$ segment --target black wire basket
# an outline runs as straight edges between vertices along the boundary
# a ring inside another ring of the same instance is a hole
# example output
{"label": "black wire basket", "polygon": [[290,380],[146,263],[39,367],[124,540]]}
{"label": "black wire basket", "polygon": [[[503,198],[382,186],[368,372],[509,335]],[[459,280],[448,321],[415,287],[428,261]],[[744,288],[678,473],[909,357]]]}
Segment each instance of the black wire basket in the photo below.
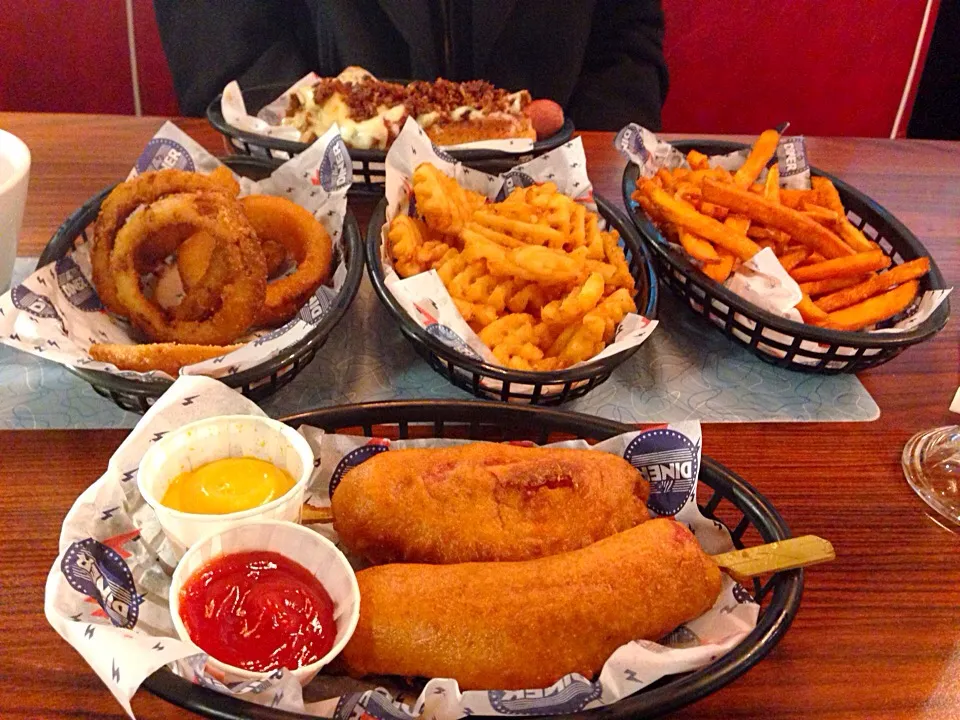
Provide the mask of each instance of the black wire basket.
{"label": "black wire basket", "polygon": [[[211,101],[207,108],[207,118],[211,125],[223,134],[235,152],[283,161],[306,150],[310,144],[259,135],[241,130],[227,123],[221,111],[222,93]],[[567,117],[560,130],[549,138],[534,142],[531,152],[518,155],[496,150],[469,149],[447,151],[456,159],[473,168],[492,174],[498,174],[556,148],[572,138],[574,127],[572,120]],[[350,193],[382,194],[385,186],[385,166],[386,150],[348,148],[353,164],[353,182]],[[248,113],[255,116],[258,111],[281,95],[288,87],[285,83],[251,88],[242,92]],[[407,83],[404,79],[390,82]]]}
{"label": "black wire basket", "polygon": [[[333,305],[304,338],[278,355],[243,371],[217,379],[254,400],[262,400],[290,382],[309,364],[352,302],[359,288],[363,272],[363,251],[360,233],[355,217],[348,211],[345,217],[340,247],[335,249],[331,265],[331,274],[344,264],[347,269],[346,279]],[[68,366],[68,370],[89,383],[97,393],[111,400],[124,410],[143,414],[168,389],[172,381],[160,379],[140,380],[113,375],[104,371]],[[98,193],[67,218],[50,240],[39,259],[37,269],[60,259],[77,245],[90,239],[91,227],[98,214],[102,201],[113,188],[109,187]],[[257,180],[268,177],[274,166],[257,158],[238,156],[226,158],[222,161],[236,173]]]}
{"label": "black wire basket", "polygon": [[[536,372],[513,370],[474,359],[454,349],[420,327],[407,313],[386,286],[384,265],[381,259],[381,229],[385,222],[386,202],[385,198],[375,208],[367,229],[366,252],[368,272],[376,294],[395,319],[402,333],[434,370],[456,386],[480,398],[538,405],[559,405],[583,396],[608,379],[613,371],[637,351],[638,345],[607,357],[589,361],[578,367],[554,372]],[[657,280],[649,252],[624,214],[601,195],[594,194],[600,214],[620,235],[627,262],[636,285],[635,301],[640,314],[651,320],[656,318],[658,299]]]}
{"label": "black wire basket", "polygon": [[[647,246],[652,250],[660,278],[691,310],[706,319],[707,324],[748,348],[764,361],[796,371],[824,374],[854,373],[878,366],[892,359],[908,347],[931,338],[943,328],[949,317],[949,303],[946,299],[931,316],[910,330],[887,333],[833,330],[788,320],[759,308],[708,277],[682,253],[673,251],[664,237],[632,197],[638,176],[638,166],[628,162],[622,181],[623,200]],[[921,257],[930,257],[930,271],[920,282],[920,292],[945,289],[944,280],[933,259],[915,236],[887,210],[845,182],[816,168],[811,168],[812,174],[829,178],[837,189],[849,220],[869,238],[876,241],[897,265]],[[729,141],[691,140],[672,143],[682,153],[695,149],[708,155],[723,154],[748,146]]]}
{"label": "black wire basket", "polygon": [[[634,426],[586,415],[555,410],[469,401],[397,401],[325,408],[285,418],[290,426],[311,425],[332,433],[399,439],[426,437],[496,441],[527,440],[543,443],[573,438],[595,442],[638,429]],[[753,581],[751,589],[754,600],[761,605],[757,626],[737,646],[704,668],[687,674],[668,676],[637,693],[601,709],[554,717],[588,720],[599,717],[619,719],[657,717],[701,699],[737,679],[768,654],[785,634],[799,609],[803,587],[804,570],[791,570]],[[742,478],[710,458],[703,455],[699,475],[698,502],[704,516],[723,522],[730,530],[737,549],[790,538],[788,526],[768,500]],[[302,720],[312,717],[257,705],[198,686],[162,667],[146,679],[143,685],[148,691],[173,704],[203,716],[225,720]],[[335,717],[346,716],[338,707]]]}

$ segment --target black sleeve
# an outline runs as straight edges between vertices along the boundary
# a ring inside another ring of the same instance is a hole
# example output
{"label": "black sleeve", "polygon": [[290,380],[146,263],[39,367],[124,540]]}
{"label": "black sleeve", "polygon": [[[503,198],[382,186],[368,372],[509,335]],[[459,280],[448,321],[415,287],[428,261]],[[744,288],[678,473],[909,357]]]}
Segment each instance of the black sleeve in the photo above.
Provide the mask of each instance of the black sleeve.
{"label": "black sleeve", "polygon": [[310,71],[317,64],[314,34],[314,19],[302,3],[285,0],[233,0],[229,2],[214,0],[153,0],[162,43],[172,75],[181,113],[185,115],[203,115],[207,105],[229,81],[236,79],[243,88],[279,82],[292,82]]}
{"label": "black sleeve", "polygon": [[599,0],[595,7],[590,34],[581,73],[567,109],[579,130],[616,130],[629,122],[637,122],[653,131],[661,128],[661,108],[667,92],[668,74],[663,52],[664,17],[659,0]]}

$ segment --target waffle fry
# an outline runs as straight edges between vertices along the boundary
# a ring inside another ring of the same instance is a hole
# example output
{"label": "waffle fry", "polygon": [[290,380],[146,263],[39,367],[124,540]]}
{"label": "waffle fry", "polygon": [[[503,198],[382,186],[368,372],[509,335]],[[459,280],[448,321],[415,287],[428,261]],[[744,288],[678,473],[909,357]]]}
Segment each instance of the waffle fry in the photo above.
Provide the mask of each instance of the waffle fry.
{"label": "waffle fry", "polygon": [[635,312],[635,284],[617,231],[604,230],[597,214],[573,199],[560,193],[554,182],[514,189],[502,202],[490,203],[465,190],[430,164],[417,167],[412,178],[416,217],[398,216],[391,221],[387,236],[395,270],[403,277],[434,269],[460,312],[502,366],[531,371],[558,370],[592,357],[614,338],[617,326],[628,312]]}

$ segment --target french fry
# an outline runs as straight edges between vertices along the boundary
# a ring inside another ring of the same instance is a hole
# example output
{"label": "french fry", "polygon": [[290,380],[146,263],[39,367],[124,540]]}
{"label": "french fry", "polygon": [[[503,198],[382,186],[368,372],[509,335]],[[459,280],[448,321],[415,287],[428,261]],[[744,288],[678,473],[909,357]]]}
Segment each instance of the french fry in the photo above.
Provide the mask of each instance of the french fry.
{"label": "french fry", "polygon": [[677,181],[672,174],[663,168],[661,168],[656,172],[656,177],[660,179],[663,185],[664,189],[671,193],[675,193],[677,189]]}
{"label": "french fry", "polygon": [[875,296],[857,304],[835,312],[829,313],[827,318],[821,325],[826,328],[845,330],[859,330],[887,319],[896,315],[908,307],[917,295],[919,284],[917,280],[911,280],[885,293]]}
{"label": "french fry", "polygon": [[748,234],[751,224],[750,219],[745,216],[728,214],[727,218],[724,221],[724,225],[741,234]]}
{"label": "french fry", "polygon": [[641,181],[641,188],[655,204],[667,220],[727,250],[743,260],[748,260],[761,250],[756,243],[714,219],[700,213],[688,205],[670,196],[665,192],[648,181]]}
{"label": "french fry", "polygon": [[809,254],[809,250],[806,248],[800,247],[802,248],[793,249],[788,251],[779,257],[779,261],[786,271],[789,272],[795,268],[799,263],[806,259]]}
{"label": "french fry", "polygon": [[911,280],[921,277],[929,271],[929,259],[925,257],[904,263],[889,270],[872,276],[867,280],[859,284],[822,297],[815,304],[824,311],[832,312],[845,308],[868,299],[879,293]]}
{"label": "french fry", "polygon": [[807,216],[822,224],[831,225],[835,225],[840,221],[837,213],[831,209],[808,202],[804,202],[802,206],[802,212]]}
{"label": "french fry", "polygon": [[701,238],[686,230],[682,230],[680,234],[680,240],[681,244],[688,254],[696,259],[706,263],[715,263],[720,261],[720,256],[711,244]]}
{"label": "french fry", "polygon": [[707,202],[701,202],[699,210],[702,213],[721,221],[725,219],[729,213],[727,209]]}
{"label": "french fry", "polygon": [[807,200],[817,201],[816,191],[812,190],[790,189],[781,188],[779,194],[780,203],[795,210],[799,210],[803,202]]}
{"label": "french fry", "polygon": [[717,251],[720,257],[720,261],[716,263],[709,263],[704,265],[701,269],[706,275],[717,282],[722,284],[729,276],[733,269],[735,258],[732,254],[722,249]]}
{"label": "french fry", "polygon": [[819,324],[827,320],[828,314],[817,306],[805,292],[800,302],[795,306],[798,311],[805,322],[813,324]]}
{"label": "french fry", "polygon": [[840,220],[839,235],[848,245],[858,252],[866,252],[877,248],[876,244],[868,240],[859,229],[853,226],[848,219],[836,188],[829,179],[821,176],[813,176],[810,183],[817,195],[819,204],[836,212]]}
{"label": "french fry", "polygon": [[827,259],[817,252],[811,252],[804,261],[798,264],[798,267],[814,264],[818,264],[823,262]]}
{"label": "french fry", "polygon": [[752,225],[748,227],[746,234],[753,239],[758,241],[763,240],[771,241],[777,244],[784,244],[789,240],[789,236],[781,231],[764,227]]}
{"label": "french fry", "polygon": [[757,179],[776,151],[780,136],[777,131],[771,129],[763,132],[755,142],[745,162],[734,174],[734,181],[737,186],[746,189]]}
{"label": "french fry", "polygon": [[859,284],[865,280],[868,276],[851,276],[847,277],[843,277],[800,283],[800,289],[812,297],[822,296],[849,287]]}
{"label": "french fry", "polygon": [[836,235],[810,218],[797,211],[731,185],[722,183],[706,178],[703,184],[703,200],[727,207],[733,212],[741,213],[761,223],[784,231],[797,241],[819,252],[827,258],[836,258],[854,254],[853,250]]}
{"label": "french fry", "polygon": [[885,268],[889,266],[891,260],[881,251],[872,251],[867,253],[861,253],[842,258],[836,258],[818,263],[795,268],[791,273],[792,277],[798,282],[803,282],[855,275],[861,275],[868,272]]}
{"label": "french fry", "polygon": [[691,168],[695,170],[704,169],[709,169],[710,166],[708,158],[705,154],[693,149],[687,153],[687,161]]}
{"label": "french fry", "polygon": [[780,177],[778,165],[774,165],[769,170],[764,183],[764,196],[766,199],[779,204],[779,177]]}

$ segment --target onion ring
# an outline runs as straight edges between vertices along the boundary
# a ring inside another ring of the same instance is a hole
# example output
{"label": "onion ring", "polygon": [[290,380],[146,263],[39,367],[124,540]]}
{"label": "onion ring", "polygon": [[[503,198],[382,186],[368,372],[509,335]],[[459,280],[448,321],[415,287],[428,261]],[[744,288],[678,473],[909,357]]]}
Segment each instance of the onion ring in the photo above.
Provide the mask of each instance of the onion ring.
{"label": "onion ring", "polygon": [[[203,277],[208,267],[215,243],[214,238],[206,233],[200,232],[192,235],[175,248],[176,254],[176,264],[184,289],[189,291],[198,285]],[[261,247],[263,251],[267,270],[267,278],[271,279],[277,275],[287,261],[288,255],[286,248],[280,243],[272,241],[265,241],[261,240]]]}
{"label": "onion ring", "polygon": [[275,242],[281,244],[297,263],[296,271],[267,284],[265,301],[256,321],[258,325],[279,326],[290,320],[328,277],[332,258],[332,243],[329,235],[312,213],[288,199],[276,196],[254,195],[240,199],[240,204],[249,221],[262,243]]}
{"label": "onion ring", "polygon": [[182,367],[227,354],[243,346],[239,344],[222,346],[167,343],[149,343],[133,345],[113,344],[92,344],[89,349],[89,356],[95,360],[114,364],[118,369],[145,372],[155,370],[162,371],[173,377],[177,377]]}
{"label": "onion ring", "polygon": [[[91,259],[93,281],[101,301],[107,309],[119,315],[125,315],[126,311],[117,294],[117,289],[110,270],[111,256],[117,234],[132,213],[139,207],[174,193],[201,191],[215,192],[227,197],[235,197],[240,187],[228,169],[219,169],[209,175],[173,169],[146,172],[116,186],[103,202],[94,226]],[[134,257],[141,272],[153,270],[159,262],[171,252],[178,242],[176,234],[172,230],[170,236],[165,232],[151,244],[142,243]]]}
{"label": "onion ring", "polygon": [[[117,299],[132,323],[153,341],[222,345],[231,343],[248,329],[256,317],[265,297],[266,271],[262,250],[250,223],[223,192],[176,194],[162,197],[128,218],[126,223],[116,234],[110,258],[109,271],[115,284]],[[226,281],[218,292],[219,307],[201,320],[170,319],[162,308],[143,294],[134,260],[139,246],[148,241],[152,228],[178,226],[186,229],[185,236],[201,230],[213,236],[224,255],[215,264],[214,271],[219,273],[222,265],[226,265]]]}

